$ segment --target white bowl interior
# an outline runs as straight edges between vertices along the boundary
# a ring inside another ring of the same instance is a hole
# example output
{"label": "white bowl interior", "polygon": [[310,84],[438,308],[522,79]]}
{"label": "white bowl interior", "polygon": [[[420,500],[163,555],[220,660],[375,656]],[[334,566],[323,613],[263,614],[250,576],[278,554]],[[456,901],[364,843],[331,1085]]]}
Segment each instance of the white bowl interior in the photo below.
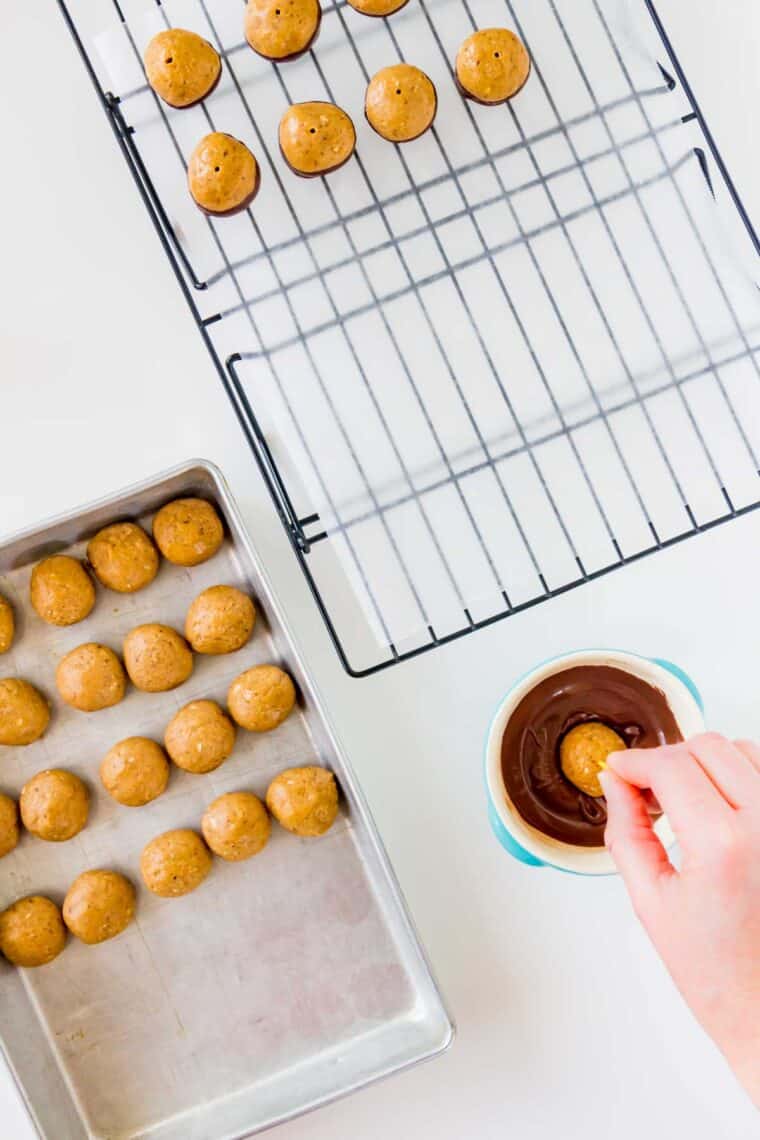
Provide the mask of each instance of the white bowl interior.
{"label": "white bowl interior", "polygon": [[[661,690],[665,695],[682,734],[686,739],[705,730],[703,714],[693,695],[684,683],[667,669],[647,658],[619,651],[588,650],[572,653],[546,662],[521,679],[510,691],[496,713],[489,732],[486,755],[486,778],[489,796],[499,818],[513,838],[529,853],[546,863],[565,870],[588,875],[614,874],[617,869],[605,848],[584,848],[564,843],[545,835],[528,824],[520,815],[508,797],[501,772],[501,742],[506,725],[515,708],[526,694],[544,679],[573,667],[588,665],[620,668]],[[673,844],[674,836],[666,816],[661,816],[654,828],[666,848]]]}

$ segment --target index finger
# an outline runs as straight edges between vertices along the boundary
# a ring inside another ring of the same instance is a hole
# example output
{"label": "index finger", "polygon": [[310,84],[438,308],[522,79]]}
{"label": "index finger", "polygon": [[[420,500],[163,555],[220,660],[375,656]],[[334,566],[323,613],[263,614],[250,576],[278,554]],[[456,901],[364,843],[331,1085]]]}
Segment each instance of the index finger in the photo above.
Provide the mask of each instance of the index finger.
{"label": "index finger", "polygon": [[683,849],[703,849],[706,830],[715,832],[724,827],[727,816],[732,810],[688,748],[686,743],[649,749],[632,749],[610,755],[607,762],[610,768],[623,779],[641,789],[651,789],[668,818]]}

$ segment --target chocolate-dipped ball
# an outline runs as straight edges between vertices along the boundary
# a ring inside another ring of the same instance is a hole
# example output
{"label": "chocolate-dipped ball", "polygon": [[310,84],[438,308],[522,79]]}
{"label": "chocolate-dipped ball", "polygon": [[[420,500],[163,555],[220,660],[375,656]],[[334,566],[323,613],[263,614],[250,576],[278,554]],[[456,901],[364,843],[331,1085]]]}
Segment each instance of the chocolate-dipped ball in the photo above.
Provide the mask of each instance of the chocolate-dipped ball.
{"label": "chocolate-dipped ball", "polygon": [[334,171],[347,162],[354,152],[356,141],[356,135],[353,123],[348,114],[336,105],[326,102],[314,101],[291,105],[282,117],[279,127],[279,143],[281,152],[289,167],[297,174],[304,177],[313,177]]}
{"label": "chocolate-dipped ball", "polygon": [[315,39],[321,22],[321,9],[318,0],[248,0],[244,25],[247,42],[254,51],[268,59],[282,61],[295,58],[307,50]]}
{"label": "chocolate-dipped ball", "polygon": [[221,75],[221,60],[215,49],[204,39],[194,32],[178,28],[171,28],[158,33],[150,40],[144,53],[143,60],[149,85],[166,103],[175,108],[184,108],[192,106],[207,97],[215,88]]}
{"label": "chocolate-dipped ball", "polygon": [[408,3],[408,0],[348,0],[348,3],[358,12],[365,15],[373,17],[386,17],[398,11]]}
{"label": "chocolate-dipped ball", "polygon": [[458,86],[465,95],[477,102],[487,105],[493,105],[503,103],[515,96],[527,82],[531,67],[530,56],[520,39],[507,28],[488,28],[476,31],[464,40],[457,54],[455,68]]}
{"label": "chocolate-dipped ball", "polygon": [[0,678],[0,745],[11,746],[23,746],[31,744],[41,737],[47,729],[50,718],[50,709],[47,701],[37,689],[26,681],[16,678]]}
{"label": "chocolate-dipped ball", "polygon": [[89,870],[79,875],[72,884],[65,897],[63,907],[63,919],[69,931],[86,944],[93,945],[112,939],[122,932],[131,922],[134,916],[136,903],[136,894],[132,883],[121,874],[108,870]]}
{"label": "chocolate-dipped ball", "polygon": [[204,213],[214,216],[229,216],[244,210],[253,200],[259,188],[260,174],[257,160],[245,144],[232,136],[221,132],[214,132],[201,139],[191,154],[187,169],[188,187],[195,202]]}
{"label": "chocolate-dipped ball", "polygon": [[43,896],[29,896],[18,900],[0,914],[0,951],[11,964],[26,968],[38,967],[49,963],[61,953],[66,943],[66,931],[59,908],[49,899]]}
{"label": "chocolate-dipped ball", "polygon": [[250,731],[263,732],[277,728],[287,717],[295,705],[295,690],[292,680],[283,670],[271,665],[261,665],[250,668],[234,680],[229,688],[227,700],[229,712],[238,725]]}
{"label": "chocolate-dipped ball", "polygon": [[77,623],[87,617],[95,605],[95,591],[91,578],[78,560],[66,555],[54,555],[44,559],[33,568],[30,584],[30,598],[32,606],[40,617],[49,624],[62,627]]}
{"label": "chocolate-dipped ball", "polygon": [[178,897],[194,890],[202,883],[211,869],[212,857],[205,843],[196,832],[188,829],[175,829],[162,834],[150,841],[143,849],[140,860],[140,869],[146,887],[153,893],[162,897]]}
{"label": "chocolate-dipped ball", "polygon": [[365,99],[365,115],[371,127],[384,139],[394,142],[407,142],[418,138],[432,125],[437,109],[437,97],[435,87],[427,75],[418,68],[408,64],[400,63],[380,70],[372,78],[367,88]]}
{"label": "chocolate-dipped ball", "polygon": [[40,839],[52,842],[64,842],[78,834],[86,826],[89,809],[89,793],[83,782],[73,773],[60,769],[51,769],[36,774],[22,788],[20,799],[20,815],[25,828]]}
{"label": "chocolate-dipped ball", "polygon": [[153,520],[153,536],[161,552],[168,561],[181,566],[195,566],[213,557],[221,547],[225,535],[221,519],[212,504],[198,498],[186,498],[172,501],[160,509]]}
{"label": "chocolate-dipped ball", "polygon": [[154,543],[139,525],[131,522],[113,524],[102,529],[90,541],[87,548],[87,557],[98,580],[109,589],[122,593],[133,593],[147,586],[156,576],[159,566],[159,555]]}
{"label": "chocolate-dipped ball", "polygon": [[170,690],[184,683],[193,671],[193,655],[184,639],[172,628],[159,623],[149,623],[134,628],[126,636],[123,647],[125,666],[130,679],[138,689],[148,692],[161,692]]}
{"label": "chocolate-dipped ball", "polygon": [[65,702],[80,711],[93,712],[113,706],[123,699],[126,688],[126,677],[119,658],[110,648],[96,643],[87,643],[74,648],[62,658],[56,670],[56,683],[60,695]]}
{"label": "chocolate-dipped ball", "polygon": [[606,768],[607,757],[613,752],[625,750],[626,746],[625,741],[611,728],[600,722],[585,722],[577,725],[564,736],[560,744],[560,762],[562,770],[568,780],[583,792],[592,797],[600,797],[604,794],[599,778],[599,773]]}
{"label": "chocolate-dipped ball", "polygon": [[0,654],[7,652],[12,646],[15,634],[15,623],[13,610],[8,600],[4,596],[0,595]]}
{"label": "chocolate-dipped ball", "polygon": [[226,585],[216,585],[206,589],[194,599],[188,611],[185,624],[185,635],[193,650],[203,654],[224,654],[236,651],[246,644],[252,633],[256,616],[254,604],[246,594],[234,587]]}
{"label": "chocolate-dipped ball", "polygon": [[314,837],[323,835],[334,824],[338,811],[338,790],[333,774],[326,769],[318,766],[307,766],[289,769],[280,773],[269,785],[266,795],[266,803],[270,811],[280,825],[299,836]]}

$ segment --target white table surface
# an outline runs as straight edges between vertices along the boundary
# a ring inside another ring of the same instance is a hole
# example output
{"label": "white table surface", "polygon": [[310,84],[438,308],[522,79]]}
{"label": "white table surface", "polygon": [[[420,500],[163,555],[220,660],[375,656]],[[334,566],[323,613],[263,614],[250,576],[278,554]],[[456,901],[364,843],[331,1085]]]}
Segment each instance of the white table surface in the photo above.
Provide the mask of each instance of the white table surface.
{"label": "white table surface", "polygon": [[[711,1045],[697,1028],[633,917],[619,880],[586,880],[525,868],[503,854],[488,832],[481,786],[481,742],[491,711],[515,674],[550,654],[597,642],[667,656],[689,668],[703,689],[712,728],[760,738],[760,608],[757,603],[760,514],[747,518],[398,669],[358,682],[343,674],[261,481],[53,0],[4,0],[3,51],[0,309],[0,534],[8,533],[198,454],[222,465],[348,748],[458,1025],[458,1037],[446,1057],[280,1128],[279,1140],[518,1138],[522,1140],[687,1136],[692,1140],[742,1140],[758,1134],[758,1118]],[[755,0],[661,0],[659,7],[751,212],[760,227],[760,121],[754,111],[760,98],[760,7]],[[0,1071],[0,1134],[6,1140],[33,1136],[6,1072]]]}

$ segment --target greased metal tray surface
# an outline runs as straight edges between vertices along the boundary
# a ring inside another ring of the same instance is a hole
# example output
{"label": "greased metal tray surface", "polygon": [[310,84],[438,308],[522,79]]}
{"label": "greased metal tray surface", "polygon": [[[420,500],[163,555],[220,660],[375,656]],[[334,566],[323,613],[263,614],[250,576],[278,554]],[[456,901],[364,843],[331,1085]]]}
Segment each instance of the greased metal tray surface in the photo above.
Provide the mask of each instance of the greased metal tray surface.
{"label": "greased metal tray surface", "polygon": [[[46,893],[60,902],[73,877],[87,868],[110,867],[126,873],[139,886],[137,920],[121,937],[91,948],[71,938],[62,956],[44,968],[22,971],[0,963],[0,1041],[39,1133],[48,1140],[233,1140],[306,1110],[446,1049],[452,1027],[358,787],[306,672],[220,473],[208,464],[195,462],[0,545],[0,589],[13,602],[19,623],[16,645],[0,662],[0,675],[28,677],[52,699],[55,711],[47,734],[31,747],[0,749],[0,789],[16,795],[28,777],[48,766],[66,767],[86,780],[93,794],[89,825],[76,838],[59,845],[24,835],[17,849],[0,862],[0,908],[25,893]],[[269,846],[253,860],[231,865],[217,859],[205,883],[189,897],[166,900],[150,895],[139,882],[139,854],[146,840],[173,826],[197,827],[205,806],[221,792],[247,788],[262,796],[272,775],[286,766],[316,762],[333,768],[343,793],[340,818],[325,838],[303,841],[275,826]],[[214,501],[227,523],[227,541],[215,559],[189,570],[163,562],[155,582],[134,596],[98,589],[97,605],[86,621],[67,629],[48,628],[29,611],[28,584],[33,563],[48,553],[65,550],[82,556],[88,538],[103,524],[126,517],[146,523],[164,501],[195,494]],[[64,707],[54,688],[55,663],[72,646],[94,639],[119,649],[125,632],[137,623],[156,619],[181,629],[189,602],[201,589],[218,582],[239,584],[256,598],[258,617],[253,639],[242,651],[225,657],[197,657],[191,679],[173,693],[147,694],[131,688],[120,706],[89,715]],[[175,710],[192,698],[207,696],[223,701],[230,679],[254,663],[276,660],[292,674],[299,690],[299,708],[277,731],[262,736],[239,731],[235,752],[219,770],[201,777],[173,769],[167,793],[142,809],[127,809],[110,800],[98,782],[98,763],[111,743],[137,733],[159,739]]]}

